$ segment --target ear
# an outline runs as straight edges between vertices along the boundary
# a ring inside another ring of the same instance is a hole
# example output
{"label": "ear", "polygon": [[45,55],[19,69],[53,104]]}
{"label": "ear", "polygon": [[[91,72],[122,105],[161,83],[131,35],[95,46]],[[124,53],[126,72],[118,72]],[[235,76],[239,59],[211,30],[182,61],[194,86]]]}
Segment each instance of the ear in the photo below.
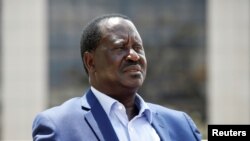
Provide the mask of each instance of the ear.
{"label": "ear", "polygon": [[89,74],[92,72],[94,72],[95,67],[94,62],[94,54],[90,52],[86,52],[84,53],[83,62],[84,62]]}

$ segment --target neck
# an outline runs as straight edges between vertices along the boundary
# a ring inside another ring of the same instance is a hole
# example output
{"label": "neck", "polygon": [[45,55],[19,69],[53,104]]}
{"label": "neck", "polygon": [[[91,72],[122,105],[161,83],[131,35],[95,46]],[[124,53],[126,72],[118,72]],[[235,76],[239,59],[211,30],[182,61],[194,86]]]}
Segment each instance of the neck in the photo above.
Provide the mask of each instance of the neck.
{"label": "neck", "polygon": [[133,116],[134,118],[137,114],[138,116],[139,111],[135,104],[129,107],[126,107],[126,113],[129,120],[133,119]]}
{"label": "neck", "polygon": [[103,93],[117,100],[122,103],[125,107],[132,107],[130,106],[135,104],[134,103],[135,98],[138,88],[139,87],[134,88],[126,87],[115,87],[103,86],[92,84],[93,87]]}
{"label": "neck", "polygon": [[118,88],[112,87],[113,88],[105,87],[98,87],[97,85],[93,85],[92,83],[92,86],[101,92],[113,98],[114,99],[118,100],[119,102],[123,104],[126,109],[126,112],[129,120],[130,120],[139,113],[139,111],[135,104],[135,99],[138,88],[119,87]]}
{"label": "neck", "polygon": [[123,104],[126,109],[126,113],[129,120],[130,120],[137,115],[138,115],[139,111],[135,103],[135,100],[136,94],[132,94],[131,96],[125,95],[127,96],[122,99],[121,100],[121,96],[119,100],[119,98],[114,98]]}

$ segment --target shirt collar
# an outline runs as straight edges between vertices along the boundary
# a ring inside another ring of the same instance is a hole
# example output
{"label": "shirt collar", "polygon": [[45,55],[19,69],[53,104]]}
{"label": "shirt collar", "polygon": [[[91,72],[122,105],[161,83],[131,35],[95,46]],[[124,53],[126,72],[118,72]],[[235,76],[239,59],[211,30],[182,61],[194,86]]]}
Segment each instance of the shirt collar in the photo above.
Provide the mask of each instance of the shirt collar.
{"label": "shirt collar", "polygon": [[[120,103],[120,102],[114,99],[99,91],[92,86],[91,85],[91,89],[93,93],[96,97],[102,106],[107,115],[110,116],[110,112],[112,108],[112,106],[116,104],[116,103]],[[144,113],[146,117],[151,124],[152,122],[152,113],[149,107],[146,103],[141,96],[138,95],[140,94],[136,94],[135,103],[139,110],[139,115],[142,115],[142,117]]]}
{"label": "shirt collar", "polygon": [[146,117],[151,124],[152,122],[152,112],[147,104],[139,94],[136,94],[135,103],[138,108],[139,110],[140,108],[139,113],[139,115],[145,114]]}
{"label": "shirt collar", "polygon": [[118,101],[114,99],[99,91],[92,86],[91,85],[91,89],[93,93],[96,97],[100,103],[107,115],[109,116],[111,109],[112,105],[116,103],[117,101],[118,103]]}

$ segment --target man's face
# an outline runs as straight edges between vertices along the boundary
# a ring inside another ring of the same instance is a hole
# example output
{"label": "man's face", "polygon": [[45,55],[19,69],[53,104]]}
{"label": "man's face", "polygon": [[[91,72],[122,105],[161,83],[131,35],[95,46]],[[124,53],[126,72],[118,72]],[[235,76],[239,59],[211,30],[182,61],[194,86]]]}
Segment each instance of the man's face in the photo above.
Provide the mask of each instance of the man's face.
{"label": "man's face", "polygon": [[137,89],[142,85],[146,75],[146,70],[147,64],[143,46],[141,38],[138,32],[133,23],[127,20],[120,18],[112,18],[103,21],[99,24],[102,33],[102,37],[100,41],[99,45],[93,53],[93,57],[95,84],[98,87],[102,87],[105,89],[110,88],[114,89],[123,87]]}

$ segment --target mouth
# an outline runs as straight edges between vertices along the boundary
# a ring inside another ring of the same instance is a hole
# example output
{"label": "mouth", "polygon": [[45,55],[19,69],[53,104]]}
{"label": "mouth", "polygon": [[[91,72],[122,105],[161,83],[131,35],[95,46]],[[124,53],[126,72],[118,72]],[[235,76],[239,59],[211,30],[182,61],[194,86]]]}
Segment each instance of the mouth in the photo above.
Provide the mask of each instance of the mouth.
{"label": "mouth", "polygon": [[125,66],[124,72],[137,73],[142,73],[142,69],[140,65],[131,65],[126,67]]}

